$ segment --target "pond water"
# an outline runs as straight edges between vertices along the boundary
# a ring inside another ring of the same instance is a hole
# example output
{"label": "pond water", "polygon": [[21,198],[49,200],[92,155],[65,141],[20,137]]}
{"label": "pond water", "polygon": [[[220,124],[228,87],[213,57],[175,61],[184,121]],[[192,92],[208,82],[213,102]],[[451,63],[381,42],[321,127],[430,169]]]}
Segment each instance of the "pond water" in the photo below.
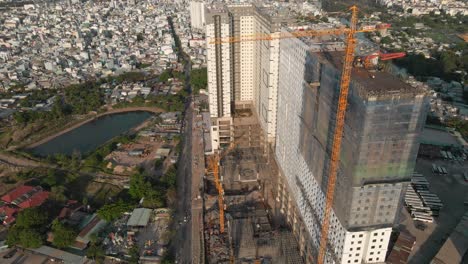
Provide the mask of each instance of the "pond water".
{"label": "pond water", "polygon": [[31,149],[31,152],[36,155],[45,156],[60,154],[71,155],[74,151],[78,151],[82,154],[89,153],[113,138],[117,136],[121,135],[139,125],[150,117],[152,114],[148,112],[143,112],[130,112],[106,115],[87,123],[36,147]]}

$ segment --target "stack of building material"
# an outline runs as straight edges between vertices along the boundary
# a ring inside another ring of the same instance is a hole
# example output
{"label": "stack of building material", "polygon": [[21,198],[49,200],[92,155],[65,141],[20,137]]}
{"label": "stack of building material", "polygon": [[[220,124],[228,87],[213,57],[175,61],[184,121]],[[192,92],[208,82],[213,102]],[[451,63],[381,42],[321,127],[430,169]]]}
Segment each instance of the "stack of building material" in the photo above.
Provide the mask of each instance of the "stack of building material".
{"label": "stack of building material", "polygon": [[405,204],[408,208],[414,220],[417,220],[427,222],[433,222],[434,219],[433,216],[439,216],[439,211],[443,205],[437,195],[430,192],[429,189],[429,184],[425,177],[422,174],[414,173],[412,177],[411,183],[408,187],[405,196]]}

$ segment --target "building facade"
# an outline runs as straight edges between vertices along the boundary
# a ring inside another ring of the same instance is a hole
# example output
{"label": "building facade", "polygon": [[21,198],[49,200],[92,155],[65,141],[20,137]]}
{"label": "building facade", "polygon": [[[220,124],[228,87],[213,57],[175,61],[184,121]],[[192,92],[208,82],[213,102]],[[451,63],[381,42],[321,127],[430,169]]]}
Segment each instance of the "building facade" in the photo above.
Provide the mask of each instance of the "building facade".
{"label": "building facade", "polygon": [[190,17],[191,25],[192,29],[200,30],[204,30],[205,28],[205,3],[203,2],[195,1],[191,1],[190,4]]}
{"label": "building facade", "polygon": [[[222,119],[225,123],[232,119],[233,109],[252,108],[259,118],[261,126],[265,134],[265,138],[270,144],[275,142],[277,93],[278,80],[279,40],[267,41],[245,41],[245,39],[251,38],[257,34],[278,34],[280,28],[290,22],[287,13],[267,8],[260,8],[250,4],[237,4],[225,6],[214,5],[207,7],[206,18],[208,81],[208,88],[211,114],[213,118]],[[213,131],[213,141],[217,140],[221,145],[227,141],[216,137],[218,131]],[[213,129],[217,130],[217,119],[213,123]],[[229,37],[238,41],[228,42]]]}
{"label": "building facade", "polygon": [[[423,91],[411,87],[387,73],[376,72],[372,78],[364,69],[355,68],[352,73],[338,175],[328,237],[326,263],[375,263],[384,262],[392,229],[401,205],[403,190],[410,178],[413,171],[419,145],[417,139],[423,127],[427,105]],[[320,233],[325,205],[325,194],[328,182],[328,174],[340,81],[342,52],[324,52],[307,39],[289,38],[281,40],[279,73],[276,150],[276,156],[284,182],[278,185],[278,199],[281,205],[281,211],[288,216],[290,224],[302,240],[304,254],[310,261],[317,256],[320,240]]]}

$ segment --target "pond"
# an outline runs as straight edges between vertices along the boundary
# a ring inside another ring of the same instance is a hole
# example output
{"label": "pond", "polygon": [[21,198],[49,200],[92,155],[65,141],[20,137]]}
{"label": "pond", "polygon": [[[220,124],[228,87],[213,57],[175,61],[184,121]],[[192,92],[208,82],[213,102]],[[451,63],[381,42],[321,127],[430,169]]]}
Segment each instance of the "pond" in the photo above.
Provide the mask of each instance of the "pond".
{"label": "pond", "polygon": [[59,154],[71,155],[74,151],[78,151],[82,154],[89,153],[113,138],[117,136],[121,135],[139,125],[150,117],[152,114],[147,112],[138,111],[140,112],[130,112],[106,115],[84,124],[70,131],[29,150],[35,155],[44,156]]}

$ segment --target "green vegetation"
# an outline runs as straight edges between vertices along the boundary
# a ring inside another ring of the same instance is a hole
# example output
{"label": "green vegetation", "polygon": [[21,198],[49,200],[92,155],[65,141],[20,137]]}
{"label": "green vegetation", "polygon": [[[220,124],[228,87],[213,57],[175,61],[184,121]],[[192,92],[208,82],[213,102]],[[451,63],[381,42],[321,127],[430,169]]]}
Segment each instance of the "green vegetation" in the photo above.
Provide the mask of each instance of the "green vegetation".
{"label": "green vegetation", "polygon": [[450,119],[446,121],[446,125],[449,127],[455,128],[467,141],[468,139],[468,122],[463,120],[459,118],[450,118]]}
{"label": "green vegetation", "polygon": [[25,228],[37,226],[40,226],[46,223],[48,218],[47,213],[42,210],[38,207],[33,207],[35,208],[28,208],[24,210],[19,213],[16,222],[16,226],[18,227]]}
{"label": "green vegetation", "polygon": [[86,256],[91,259],[97,263],[102,263],[104,262],[105,252],[103,249],[102,244],[99,242],[97,237],[96,234],[92,234],[90,237],[90,246],[86,252]]}
{"label": "green vegetation", "polygon": [[78,114],[79,115],[86,114],[92,111],[98,110],[104,103],[104,92],[99,88],[100,82],[87,82],[85,83],[72,85],[64,89],[64,95],[57,95],[51,111],[38,111],[28,110],[30,111],[17,112],[14,114],[14,118],[17,123],[24,124],[39,120],[50,121],[64,118],[65,116]]}
{"label": "green vegetation", "polygon": [[43,89],[39,90],[34,90],[24,99],[20,101],[20,105],[23,107],[33,107],[37,104],[39,103],[43,103],[48,99],[57,94],[57,90],[47,89]]}
{"label": "green vegetation", "polygon": [[35,248],[40,247],[44,242],[45,234],[45,225],[47,224],[48,218],[47,212],[39,207],[29,208],[22,210],[18,214],[15,225],[10,228],[6,240],[6,242],[9,246],[20,245],[27,248]]}
{"label": "green vegetation", "polygon": [[418,16],[414,16],[398,17],[383,13],[380,18],[388,23],[392,23],[392,28],[405,28],[403,27],[413,28],[415,23],[423,23],[427,27],[429,27],[431,32],[438,32],[447,34],[466,33],[467,29],[468,20],[468,16],[464,16],[460,15],[455,16],[443,15],[445,14],[437,15],[431,14]]}
{"label": "green vegetation", "polygon": [[171,77],[172,78],[173,78],[183,81],[185,77],[183,72],[176,71],[171,69],[167,69],[159,75],[159,81],[165,83],[167,83]]}
{"label": "green vegetation", "polygon": [[194,94],[198,94],[200,89],[205,89],[207,86],[207,68],[203,68],[199,69],[195,69],[191,71],[191,76],[190,74],[191,80],[190,78],[190,83],[192,87],[193,91]]}
{"label": "green vegetation", "polygon": [[427,59],[421,54],[411,54],[403,58],[393,61],[397,65],[406,68],[408,72],[418,78],[423,80],[427,77],[434,76],[449,82],[453,80],[460,82],[464,82],[464,75],[459,72],[462,71],[468,71],[468,44],[464,44],[463,53],[460,57],[453,51],[446,51],[439,53],[437,52],[433,54],[434,58]]}
{"label": "green vegetation", "polygon": [[105,205],[98,210],[97,213],[99,217],[109,222],[114,220],[118,218],[125,212],[132,210],[134,206],[133,205],[123,201],[124,200],[120,200],[117,202]]}
{"label": "green vegetation", "polygon": [[[105,144],[90,153],[86,153],[82,154],[78,152],[74,152],[71,156],[69,156],[62,154],[57,154],[53,156],[49,156],[46,158],[47,162],[54,164],[63,169],[69,171],[99,172],[97,171],[112,172],[107,169],[107,162],[103,159],[113,151],[116,150],[119,143],[123,144],[127,144],[133,142],[135,135],[125,135],[114,138]],[[54,179],[49,177],[45,181],[53,181]],[[29,177],[27,175],[19,177]],[[22,176],[22,173],[18,174]]]}
{"label": "green vegetation", "polygon": [[20,228],[16,226],[14,226],[9,229],[6,241],[7,245],[12,246],[20,245],[26,248],[37,248],[44,244],[44,236],[37,231],[33,229],[28,229]]}
{"label": "green vegetation", "polygon": [[175,166],[171,166],[163,176],[159,180],[150,179],[150,177],[144,175],[140,172],[136,173],[131,176],[130,183],[129,193],[131,197],[137,200],[143,199],[143,206],[150,208],[157,208],[165,206],[167,204],[171,205],[173,203],[176,187],[177,168]]}
{"label": "green vegetation", "polygon": [[[107,83],[111,83],[115,85],[125,82],[135,82],[142,81],[152,77],[142,72],[127,72],[117,76],[112,76],[95,81],[91,81],[79,84],[74,84],[62,89],[63,92],[58,94],[51,111],[32,111],[32,110],[17,112],[13,116],[16,122],[20,124],[25,124],[36,121],[55,121],[71,115],[81,115],[86,114],[92,111],[98,111],[104,104],[104,90],[100,88],[100,85]],[[20,103],[25,106],[31,106],[40,101],[47,99],[58,91],[51,91],[43,92],[42,90],[34,92]]]}
{"label": "green vegetation", "polygon": [[103,89],[99,88],[101,83],[97,82],[86,82],[88,83],[74,85],[70,86],[63,91],[65,91],[63,103],[60,109],[71,109],[70,113],[79,115],[86,114],[91,111],[95,111],[99,109],[104,103],[104,94]]}
{"label": "green vegetation", "polygon": [[162,159],[156,159],[154,163],[154,166],[156,170],[161,169],[163,166],[164,160]]}
{"label": "green vegetation", "polygon": [[[169,16],[167,17],[171,32],[172,35],[174,39],[175,45],[175,49],[178,54],[182,53],[180,38],[179,38],[174,29],[173,20],[172,22],[172,17]],[[180,56],[179,57],[180,59]]]}
{"label": "green vegetation", "polygon": [[66,226],[57,220],[54,220],[52,224],[53,240],[52,244],[56,247],[61,248],[65,248],[73,244],[77,235],[77,232],[70,227]]}
{"label": "green vegetation", "polygon": [[130,254],[129,263],[132,264],[137,264],[139,263],[139,259],[140,253],[139,255],[139,250],[138,246],[134,245],[129,250],[129,256]]}
{"label": "green vegetation", "polygon": [[184,107],[184,103],[188,93],[182,90],[176,95],[171,94],[165,95],[148,95],[146,99],[143,96],[139,95],[132,99],[132,102],[121,102],[113,106],[115,108],[138,107],[157,107],[166,111],[183,111]]}

